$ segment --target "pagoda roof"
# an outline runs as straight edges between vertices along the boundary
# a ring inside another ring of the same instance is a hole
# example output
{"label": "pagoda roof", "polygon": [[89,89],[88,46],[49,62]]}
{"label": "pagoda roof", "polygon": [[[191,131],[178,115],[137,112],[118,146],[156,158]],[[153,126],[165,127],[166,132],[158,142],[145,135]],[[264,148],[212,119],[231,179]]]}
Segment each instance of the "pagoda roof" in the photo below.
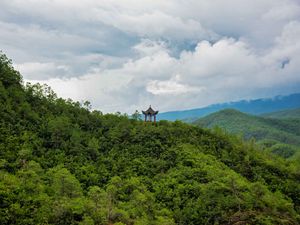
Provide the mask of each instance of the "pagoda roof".
{"label": "pagoda roof", "polygon": [[160,111],[156,111],[152,109],[151,104],[148,109],[146,111],[142,111],[142,113],[147,115],[152,114],[150,115],[155,115]]}

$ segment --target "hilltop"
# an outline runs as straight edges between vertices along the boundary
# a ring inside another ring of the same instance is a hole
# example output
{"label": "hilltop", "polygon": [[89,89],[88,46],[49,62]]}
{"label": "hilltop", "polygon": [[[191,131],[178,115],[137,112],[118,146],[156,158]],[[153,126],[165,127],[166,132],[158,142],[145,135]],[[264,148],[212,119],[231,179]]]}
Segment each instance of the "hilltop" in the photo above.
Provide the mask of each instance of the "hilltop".
{"label": "hilltop", "polygon": [[299,224],[300,220],[300,165],[261,151],[251,142],[246,142],[237,137],[218,131],[213,131],[179,122],[160,121],[156,125],[129,118],[125,115],[103,114],[99,111],[91,111],[88,102],[82,104],[60,98],[46,85],[24,85],[20,74],[16,71],[5,55],[0,55],[0,142],[0,224],[116,224],[157,224],[161,225],[184,224]]}

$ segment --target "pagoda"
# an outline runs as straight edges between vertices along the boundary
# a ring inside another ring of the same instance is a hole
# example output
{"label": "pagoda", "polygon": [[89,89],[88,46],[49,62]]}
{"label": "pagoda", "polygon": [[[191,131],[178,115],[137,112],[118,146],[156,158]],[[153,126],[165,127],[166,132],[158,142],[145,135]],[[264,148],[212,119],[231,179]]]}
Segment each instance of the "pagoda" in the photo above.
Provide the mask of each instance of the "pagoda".
{"label": "pagoda", "polygon": [[156,115],[157,115],[159,111],[155,111],[151,108],[151,104],[148,109],[146,111],[142,111],[142,112],[145,116],[145,122],[152,122],[152,118],[153,118],[153,122],[156,123]]}

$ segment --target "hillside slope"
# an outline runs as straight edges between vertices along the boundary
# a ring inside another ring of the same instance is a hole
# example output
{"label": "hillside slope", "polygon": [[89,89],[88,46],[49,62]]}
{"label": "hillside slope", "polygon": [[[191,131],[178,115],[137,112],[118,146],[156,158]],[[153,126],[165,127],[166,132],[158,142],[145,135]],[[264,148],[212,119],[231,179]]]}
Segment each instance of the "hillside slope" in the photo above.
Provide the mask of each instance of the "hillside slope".
{"label": "hillside slope", "polygon": [[266,118],[247,114],[231,109],[226,109],[228,110],[223,110],[200,119],[194,122],[200,126],[210,128],[217,126],[222,128],[229,132],[234,134],[238,134],[242,135],[246,139],[254,138],[261,143],[270,148],[270,150],[276,153],[285,157],[290,157],[294,154],[300,150],[300,119],[282,119]]}
{"label": "hillside slope", "polygon": [[233,136],[211,131],[181,123],[161,121],[156,126],[131,119],[121,115],[103,115],[98,111],[90,111],[78,103],[58,98],[47,86],[33,85],[23,86],[20,74],[13,69],[10,62],[4,55],[0,55],[0,142],[0,224],[121,224],[158,224],[162,225],[181,224],[300,224],[300,181],[299,165],[290,163],[282,159],[260,151],[251,143],[244,142]]}
{"label": "hillside slope", "polygon": [[284,110],[270,113],[262,114],[261,116],[268,118],[286,119],[300,119],[300,108],[298,108],[296,109]]}
{"label": "hillside slope", "polygon": [[273,98],[258,99],[252,100],[245,100],[234,102],[225,103],[212,105],[202,108],[188,110],[178,111],[173,111],[161,113],[157,116],[159,120],[170,120],[168,121],[182,120],[191,122],[215,112],[225,109],[235,109],[242,112],[251,114],[255,115],[259,115],[265,113],[275,112],[281,110],[300,108],[300,93],[296,93],[286,96],[277,96]]}

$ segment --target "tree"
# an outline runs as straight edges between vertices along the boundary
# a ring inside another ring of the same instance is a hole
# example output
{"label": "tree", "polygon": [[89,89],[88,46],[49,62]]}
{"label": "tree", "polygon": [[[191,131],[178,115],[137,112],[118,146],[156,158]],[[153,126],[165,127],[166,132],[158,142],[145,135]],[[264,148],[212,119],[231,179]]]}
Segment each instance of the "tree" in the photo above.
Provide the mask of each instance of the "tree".
{"label": "tree", "polygon": [[137,121],[141,121],[142,119],[141,120],[141,115],[139,111],[137,109],[131,116],[132,119]]}

